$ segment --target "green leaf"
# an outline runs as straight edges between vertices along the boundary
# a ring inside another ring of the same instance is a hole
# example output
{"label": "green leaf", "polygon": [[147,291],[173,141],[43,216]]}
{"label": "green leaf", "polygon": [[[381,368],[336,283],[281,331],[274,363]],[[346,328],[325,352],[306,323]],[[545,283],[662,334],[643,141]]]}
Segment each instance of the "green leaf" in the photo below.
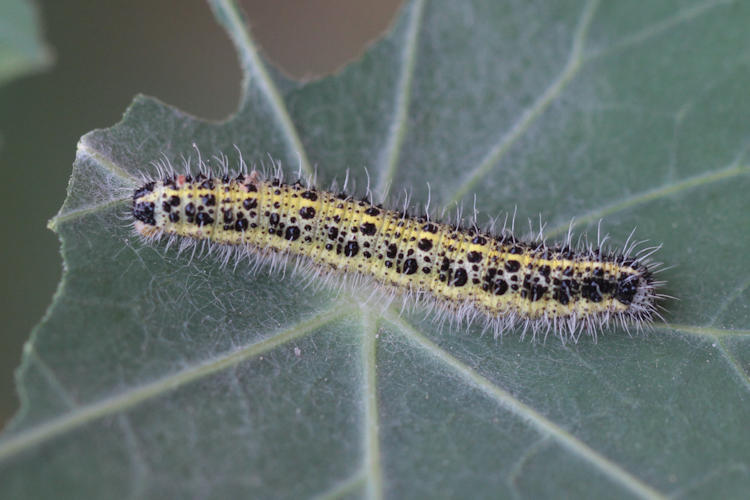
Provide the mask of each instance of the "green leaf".
{"label": "green leaf", "polygon": [[32,4],[27,0],[4,0],[0,5],[0,85],[14,78],[45,67],[51,62],[52,58],[48,48],[41,41],[35,11]]}
{"label": "green leaf", "polygon": [[[744,497],[750,487],[750,177],[750,49],[750,2],[602,2],[414,1],[407,4],[386,37],[338,75],[305,85],[287,81],[266,66],[231,0],[213,0],[214,13],[236,43],[246,76],[244,98],[236,115],[224,123],[205,123],[151,98],[137,97],[118,126],[89,133],[80,140],[67,200],[50,226],[60,234],[66,272],[52,306],[26,346],[19,376],[22,410],[0,439],[0,497],[72,497],[437,497]],[[414,203],[427,202],[429,181],[432,206],[475,205],[487,217],[518,209],[518,222],[542,215],[551,238],[562,236],[574,216],[577,230],[595,232],[599,219],[617,245],[637,226],[637,236],[664,244],[657,256],[666,263],[664,292],[680,299],[664,301],[666,321],[644,335],[615,330],[574,343],[520,341],[517,331],[497,341],[477,328],[442,328],[420,310],[409,313],[365,301],[356,293],[300,287],[297,277],[252,270],[248,262],[226,267],[210,256],[192,256],[141,243],[125,221],[130,193],[142,174],[153,175],[152,161],[194,154],[193,143],[207,156],[224,152],[237,162],[236,145],[252,163],[280,159],[290,170],[317,171],[321,186],[349,174],[361,188],[369,181],[377,193],[411,191]]]}

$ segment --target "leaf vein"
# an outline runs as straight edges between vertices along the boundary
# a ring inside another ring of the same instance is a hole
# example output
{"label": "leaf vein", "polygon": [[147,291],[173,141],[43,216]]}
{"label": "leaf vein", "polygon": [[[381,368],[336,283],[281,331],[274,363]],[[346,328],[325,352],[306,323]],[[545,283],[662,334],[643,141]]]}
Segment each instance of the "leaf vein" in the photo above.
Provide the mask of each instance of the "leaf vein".
{"label": "leaf vein", "polygon": [[243,86],[244,94],[243,100],[247,97],[247,91],[254,78],[259,88],[266,98],[281,129],[290,151],[298,156],[301,168],[308,175],[313,176],[314,172],[310,164],[306,151],[295,126],[290,116],[285,102],[281,95],[277,86],[268,72],[259,54],[255,43],[237,4],[234,0],[210,0],[217,18],[225,27],[230,35],[241,58],[244,76]]}
{"label": "leaf vein", "polygon": [[750,376],[740,364],[739,360],[730,352],[725,343],[726,337],[716,338],[716,345],[718,346],[722,356],[744,386],[746,390],[750,391]]}
{"label": "leaf vein", "polygon": [[509,150],[517,141],[546,110],[550,105],[556,99],[579,72],[584,62],[582,56],[586,36],[598,4],[598,0],[588,0],[580,16],[578,25],[574,34],[569,57],[562,71],[536,100],[522,113],[518,119],[490,150],[459,186],[446,204],[446,207],[458,202],[486,175],[498,164]]}
{"label": "leaf vein", "polygon": [[720,0],[701,3],[681,11],[674,15],[648,26],[637,32],[625,37],[614,45],[598,51],[593,52],[587,57],[587,61],[607,55],[621,50],[628,47],[642,43],[650,39],[665,33],[678,26],[696,19],[714,8],[735,3],[735,0]]}
{"label": "leaf vein", "polygon": [[681,324],[665,323],[663,324],[654,325],[654,327],[667,330],[678,331],[694,335],[701,336],[721,337],[724,336],[743,336],[750,335],[750,330],[736,329],[725,329],[706,326],[698,326]]}
{"label": "leaf vein", "polygon": [[382,473],[380,463],[379,426],[377,391],[376,355],[377,325],[371,314],[365,313],[363,317],[362,359],[363,369],[362,377],[365,415],[364,430],[365,469],[367,473],[367,483],[368,497],[375,499],[382,498]]}
{"label": "leaf vein", "polygon": [[150,399],[179,388],[187,384],[236,365],[246,360],[264,353],[311,332],[320,327],[341,317],[345,312],[339,307],[326,311],[274,334],[264,340],[194,365],[174,373],[84,406],[80,406],[75,410],[59,416],[47,422],[19,432],[0,441],[0,461],[47,441],[90,422],[118,412],[124,411]]}
{"label": "leaf vein", "polygon": [[377,197],[381,202],[387,197],[391,182],[395,176],[404,138],[406,133],[411,97],[412,84],[416,59],[416,50],[418,43],[418,37],[423,17],[425,0],[416,0],[411,8],[408,30],[406,34],[406,41],[401,59],[401,70],[396,94],[394,119],[390,127],[386,145],[380,157],[378,168],[379,176],[375,191]]}
{"label": "leaf vein", "polygon": [[682,181],[639,193],[614,203],[597,208],[577,217],[571,224],[559,225],[546,232],[546,237],[555,237],[568,231],[570,227],[575,227],[627,209],[648,202],[663,198],[696,187],[707,185],[730,178],[750,173],[750,165],[731,165],[726,168],[686,178]]}
{"label": "leaf vein", "polygon": [[75,400],[51,368],[41,356],[37,352],[31,342],[28,342],[24,347],[25,352],[35,363],[41,372],[44,378],[61,398],[67,406],[71,409],[78,406]]}
{"label": "leaf vein", "polygon": [[726,297],[721,303],[714,314],[708,325],[713,326],[718,319],[734,301],[742,295],[750,286],[750,277],[748,277],[733,290]]}
{"label": "leaf vein", "polygon": [[128,200],[130,197],[118,197],[105,202],[78,208],[67,212],[64,214],[53,217],[48,223],[48,228],[54,231],[56,231],[60,224],[78,219],[87,215],[99,213]]}
{"label": "leaf vein", "polygon": [[311,497],[315,500],[334,500],[351,495],[359,488],[366,484],[366,475],[361,471],[352,476],[336,483],[328,490]]}
{"label": "leaf vein", "polygon": [[134,185],[138,181],[132,174],[121,167],[86,142],[88,136],[84,136],[78,143],[77,152],[82,153],[88,156],[114,175]]}
{"label": "leaf vein", "polygon": [[666,498],[662,494],[567,431],[531,407],[525,404],[470,367],[441,348],[402,319],[389,314],[388,320],[416,345],[451,369],[468,383],[483,392],[500,406],[530,423],[543,436],[550,436],[571,452],[585,460],[615,482],[642,498]]}

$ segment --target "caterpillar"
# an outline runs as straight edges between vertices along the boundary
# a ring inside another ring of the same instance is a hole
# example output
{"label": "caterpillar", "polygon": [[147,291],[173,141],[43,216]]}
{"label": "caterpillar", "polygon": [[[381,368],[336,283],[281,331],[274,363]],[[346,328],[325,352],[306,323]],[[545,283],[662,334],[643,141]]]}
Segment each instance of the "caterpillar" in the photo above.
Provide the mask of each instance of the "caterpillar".
{"label": "caterpillar", "polygon": [[132,220],[135,231],[150,242],[167,235],[171,242],[181,240],[182,248],[202,241],[223,250],[225,264],[235,251],[251,256],[257,265],[270,264],[270,268],[283,267],[290,258],[296,258],[295,268],[304,271],[314,283],[320,275],[374,285],[391,297],[402,295],[406,304],[423,304],[436,313],[439,320],[463,323],[481,317],[497,337],[509,328],[522,327],[522,336],[529,330],[575,340],[584,332],[595,336],[610,324],[641,329],[658,316],[656,290],[663,283],[654,280],[655,266],[649,259],[657,246],[634,252],[638,243],[627,243],[620,253],[585,244],[571,245],[571,230],[566,240],[550,247],[542,239],[526,241],[517,238],[506,227],[498,234],[478,229],[475,222],[468,227],[433,220],[429,214],[417,216],[371,203],[370,198],[358,199],[346,193],[317,189],[310,180],[285,183],[280,170],[268,177],[247,169],[242,159],[239,172],[229,173],[225,162],[222,174],[214,176],[203,161],[198,175],[175,173],[171,166],[163,165],[158,179],[146,179],[132,194]]}

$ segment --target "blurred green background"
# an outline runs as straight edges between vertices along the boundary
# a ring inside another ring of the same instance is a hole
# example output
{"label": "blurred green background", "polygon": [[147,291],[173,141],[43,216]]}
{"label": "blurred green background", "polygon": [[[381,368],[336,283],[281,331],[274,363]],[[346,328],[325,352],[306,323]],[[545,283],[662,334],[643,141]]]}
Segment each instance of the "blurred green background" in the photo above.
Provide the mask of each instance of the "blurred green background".
{"label": "blurred green background", "polygon": [[[0,170],[3,176],[0,212],[5,242],[0,247],[0,275],[2,279],[0,315],[0,429],[18,407],[13,378],[25,339],[48,307],[62,272],[57,238],[45,225],[62,205],[78,138],[92,129],[109,127],[117,122],[135,94],[146,93],[202,118],[218,120],[232,113],[238,101],[241,76],[233,48],[202,0],[119,0],[104,2],[96,0],[48,0],[37,2],[41,31],[54,56],[53,64],[46,71],[16,79],[0,87]],[[309,78],[329,73],[360,54],[386,27],[394,15],[401,0],[245,0],[242,5],[252,24],[254,35],[270,60],[286,73],[297,78]]]}

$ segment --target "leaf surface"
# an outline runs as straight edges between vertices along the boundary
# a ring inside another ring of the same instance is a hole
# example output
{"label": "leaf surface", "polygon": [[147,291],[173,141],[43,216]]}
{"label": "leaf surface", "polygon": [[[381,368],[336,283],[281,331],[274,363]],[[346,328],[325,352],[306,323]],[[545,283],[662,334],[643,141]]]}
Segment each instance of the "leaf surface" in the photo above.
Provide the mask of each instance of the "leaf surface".
{"label": "leaf surface", "polygon": [[[27,344],[18,377],[23,409],[0,439],[0,497],[32,497],[405,497],[742,497],[750,486],[750,253],[750,128],[749,3],[740,1],[624,3],[582,0],[560,2],[414,1],[406,4],[388,34],[358,61],[336,75],[306,85],[285,80],[264,63],[236,7],[227,0],[213,0],[213,11],[235,41],[246,76],[241,109],[225,123],[206,123],[149,97],[137,97],[120,124],[81,138],[66,202],[50,226],[61,235],[65,274],[53,304]],[[488,217],[516,210],[518,222],[543,215],[550,239],[563,236],[574,216],[577,231],[595,234],[598,220],[619,245],[637,225],[637,236],[664,244],[657,257],[671,267],[660,275],[668,282],[665,318],[649,333],[630,336],[620,329],[575,343],[520,341],[518,331],[496,341],[478,328],[442,328],[420,311],[402,314],[398,306],[384,310],[352,293],[301,287],[294,276],[252,271],[246,262],[226,267],[210,256],[193,257],[138,241],[122,217],[141,174],[154,175],[153,160],[194,154],[193,142],[205,156],[224,152],[236,163],[238,147],[252,164],[279,158],[288,170],[316,171],[322,187],[348,174],[361,189],[369,182],[378,197],[408,189],[415,204],[430,200],[437,207],[475,206]]]}

